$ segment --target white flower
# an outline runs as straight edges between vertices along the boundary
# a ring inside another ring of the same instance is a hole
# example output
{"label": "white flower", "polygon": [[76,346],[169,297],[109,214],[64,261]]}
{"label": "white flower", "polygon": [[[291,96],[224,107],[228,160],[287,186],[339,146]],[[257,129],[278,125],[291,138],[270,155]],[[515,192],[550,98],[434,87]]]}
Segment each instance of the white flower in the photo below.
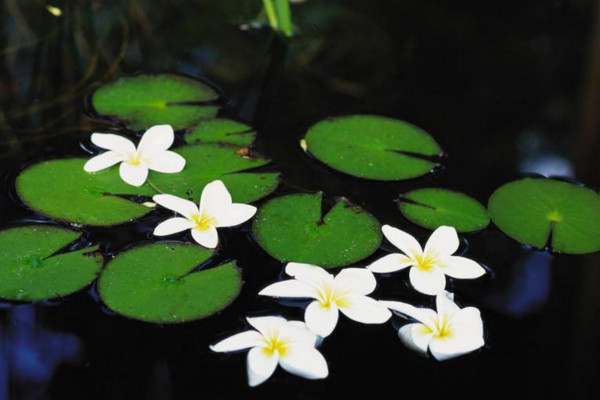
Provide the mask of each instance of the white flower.
{"label": "white flower", "polygon": [[185,218],[177,217],[169,219],[159,224],[154,231],[155,236],[165,236],[184,231],[190,229],[194,240],[199,244],[208,248],[215,248],[218,243],[217,227],[228,227],[238,225],[250,219],[257,211],[256,207],[239,203],[232,203],[232,198],[222,181],[216,180],[206,185],[202,192],[199,207],[192,202],[172,195],[164,194],[154,195],[153,202],[178,213]]}
{"label": "white flower", "polygon": [[468,307],[461,309],[453,302],[453,294],[446,292],[437,294],[436,301],[437,314],[434,310],[423,308],[417,308],[406,303],[390,301],[380,301],[392,310],[413,318],[420,322],[408,324],[400,328],[398,332],[399,337],[404,344],[411,349],[426,356],[428,349],[437,360],[442,361],[468,353],[484,346],[483,329],[483,324],[479,310],[474,307]]}
{"label": "white flower", "polygon": [[168,150],[174,142],[174,133],[171,125],[156,125],[147,130],[142,137],[137,148],[133,142],[124,137],[112,134],[92,133],[91,138],[92,143],[101,148],[109,150],[88,160],[84,166],[85,172],[96,172],[120,163],[119,173],[122,179],[127,183],[134,186],[141,186],[146,181],[149,170],[165,173],[176,173],[182,171],[185,165],[185,159],[177,153]]}
{"label": "white flower", "polygon": [[316,299],[305,310],[305,322],[310,330],[323,337],[330,335],[333,331],[337,323],[340,311],[352,320],[367,324],[378,324],[386,322],[392,315],[387,308],[376,300],[366,296],[374,291],[376,286],[376,281],[372,273],[366,269],[352,268],[343,269],[336,277],[317,266],[297,263],[288,263],[285,270],[287,274],[295,278],[275,283],[262,290],[259,295],[278,297],[307,298]]}
{"label": "white flower", "polygon": [[445,275],[458,279],[473,279],[482,276],[486,271],[476,262],[467,258],[451,255],[456,252],[459,246],[459,240],[455,228],[447,226],[441,226],[434,231],[428,240],[423,251],[417,240],[409,234],[385,224],[382,228],[384,236],[395,246],[405,254],[394,253],[386,256],[376,261],[366,268],[377,273],[391,273],[411,266],[409,276],[412,286],[419,292],[430,295],[436,295],[444,290],[446,282]]}
{"label": "white flower", "polygon": [[309,379],[321,379],[328,376],[328,367],[326,361],[322,355],[315,347],[319,338],[306,328],[305,324],[299,321],[288,321],[281,317],[270,316],[266,317],[246,318],[250,325],[256,329],[242,332],[229,337],[209,347],[216,352],[231,352],[250,348],[247,358],[248,385],[256,386],[264,382],[272,375],[278,364],[288,372]]}

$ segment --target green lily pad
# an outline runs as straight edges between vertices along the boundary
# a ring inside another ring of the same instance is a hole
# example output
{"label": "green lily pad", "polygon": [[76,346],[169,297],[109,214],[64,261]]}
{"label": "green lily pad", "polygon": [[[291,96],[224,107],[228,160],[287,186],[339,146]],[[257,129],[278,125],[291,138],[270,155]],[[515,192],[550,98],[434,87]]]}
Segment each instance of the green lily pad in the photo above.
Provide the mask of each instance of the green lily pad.
{"label": "green lily pad", "polygon": [[357,177],[385,181],[409,179],[427,174],[440,164],[433,159],[441,154],[442,150],[432,137],[421,129],[402,121],[379,116],[365,115],[353,115],[322,120],[310,128],[306,135],[303,147],[318,160],[337,170]]}
{"label": "green lily pad", "polygon": [[253,226],[253,231],[260,246],[273,257],[282,261],[289,261],[312,264],[327,268],[342,266],[357,262],[367,257],[377,250],[381,241],[380,223],[372,216],[359,207],[351,204],[346,199],[340,199],[326,215],[322,215],[321,207],[322,195],[318,194],[294,194],[273,199],[262,206],[257,213]]}
{"label": "green lily pad", "polygon": [[94,173],[87,173],[83,169],[86,160],[81,158],[52,160],[33,165],[22,171],[16,179],[16,191],[25,204],[34,211],[58,220],[92,226],[109,226],[127,222],[145,215],[153,209],[126,199],[130,196],[154,196],[159,191],[199,201],[201,192],[205,185],[213,180],[222,179],[236,202],[250,203],[271,193],[278,185],[279,175],[275,173],[243,172],[243,170],[265,165],[269,161],[263,158],[249,159],[236,154],[234,148],[213,144],[204,145],[186,146],[176,149],[186,160],[186,167],[182,172],[175,174],[164,174],[150,171],[148,182],[140,187],[131,186],[122,181],[119,175],[119,165]]}
{"label": "green lily pad", "polygon": [[575,254],[591,253],[600,250],[600,196],[595,192],[587,188],[556,180],[540,178],[525,178],[504,185],[497,189],[490,198],[488,206],[492,220],[504,233],[516,240],[537,248],[544,248],[548,243],[553,251]]}
{"label": "green lily pad", "polygon": [[98,282],[98,290],[102,299],[107,306],[118,313],[128,317],[154,323],[176,323],[199,319],[215,313],[227,307],[239,294],[242,284],[241,274],[234,261],[214,268],[197,271],[194,269],[211,257],[212,252],[200,246],[180,243],[155,243],[135,247],[120,254],[108,263]]}
{"label": "green lily pad", "polygon": [[238,155],[234,148],[217,144],[200,144],[198,145],[180,147],[174,150],[186,159],[186,166],[182,172],[175,174],[165,174],[151,173],[149,180],[153,186],[162,192],[198,201],[202,190],[206,184],[217,179],[222,180],[231,194],[235,202],[249,203],[257,200],[271,193],[278,186],[279,174],[270,172],[242,172],[245,170],[263,166],[270,161],[261,157],[249,158]]}
{"label": "green lily pad", "polygon": [[426,188],[412,191],[404,194],[400,200],[399,206],[400,210],[405,217],[412,222],[420,226],[433,230],[441,226],[452,226],[459,232],[470,232],[480,230],[484,228],[488,225],[490,220],[487,209],[476,200],[465,194],[446,189],[436,188]]}
{"label": "green lily pad", "polygon": [[256,134],[251,127],[239,122],[227,119],[213,119],[201,122],[189,130],[185,137],[186,143],[225,143],[240,147],[246,147],[251,145],[255,138]]}
{"label": "green lily pad", "polygon": [[96,247],[58,254],[54,254],[76,240],[82,234],[68,229],[45,225],[31,225],[12,228],[0,231],[0,297],[4,299],[23,301],[36,301],[50,299],[69,295],[83,288],[95,280],[101,268],[103,260]]}
{"label": "green lily pad", "polygon": [[218,111],[218,106],[212,105],[219,97],[218,91],[201,81],[175,74],[160,74],[158,75],[140,75],[132,77],[123,77],[113,82],[100,87],[93,93],[91,101],[96,112],[101,115],[126,124],[132,129],[137,130],[146,129],[154,125],[171,124],[175,130],[189,127],[204,119],[214,117]]}
{"label": "green lily pad", "polygon": [[142,195],[151,196],[157,193],[152,188],[146,185],[139,187],[129,185],[122,181],[119,175],[117,166],[91,174],[84,171],[83,166],[87,160],[82,158],[48,160],[31,166],[21,172],[16,180],[16,192],[27,206],[37,212],[58,220],[85,225],[107,226],[126,222],[141,217],[152,209],[117,196],[114,194],[129,195]]}

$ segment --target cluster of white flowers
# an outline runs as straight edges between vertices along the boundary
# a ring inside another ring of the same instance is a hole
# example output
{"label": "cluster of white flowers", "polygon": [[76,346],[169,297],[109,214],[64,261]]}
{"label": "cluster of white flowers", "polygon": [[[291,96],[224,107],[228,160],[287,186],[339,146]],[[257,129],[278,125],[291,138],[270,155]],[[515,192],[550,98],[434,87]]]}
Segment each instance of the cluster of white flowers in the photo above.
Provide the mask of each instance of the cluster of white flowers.
{"label": "cluster of white flowers", "polygon": [[[382,230],[386,238],[403,253],[390,254],[363,268],[345,268],[335,276],[318,266],[291,262],[286,265],[285,272],[292,278],[272,284],[260,291],[259,295],[281,298],[313,299],[304,312],[304,321],[289,321],[279,316],[248,318],[248,323],[254,328],[231,336],[209,347],[216,352],[228,352],[250,349],[247,356],[248,385],[255,386],[267,380],[279,365],[289,372],[308,379],[321,379],[328,376],[327,362],[316,348],[324,338],[332,334],[337,324],[340,312],[352,320],[366,324],[383,324],[392,317],[392,311],[416,321],[402,326],[398,332],[399,338],[409,348],[424,355],[430,354],[441,361],[473,351],[484,345],[483,325],[479,310],[473,307],[460,308],[455,304],[453,295],[445,290],[447,276],[456,279],[473,279],[481,276],[486,272],[476,261],[453,255],[459,249],[459,239],[454,227],[442,226],[434,231],[424,247],[411,235],[388,225],[383,225]],[[165,236],[189,230],[195,242],[208,248],[215,248],[218,243],[217,228],[239,225],[253,217],[257,210],[254,206],[234,203],[223,182],[217,180],[206,185],[202,192],[199,206],[189,200],[167,194],[159,194],[152,197],[155,203],[180,215],[161,222],[154,230],[155,236]],[[158,125],[147,130],[136,147],[131,141],[118,135],[94,133],[91,140],[95,145],[108,151],[90,159],[83,168],[89,172],[95,172],[120,163],[120,176],[128,184],[139,186],[145,183],[150,170],[165,173],[177,173],[184,169],[185,161],[180,155],[168,150],[174,142],[174,132],[169,125]],[[390,273],[409,268],[410,283],[418,292],[435,297],[436,310],[421,308],[397,301],[380,301],[368,296],[375,291],[377,284],[374,273]]]}

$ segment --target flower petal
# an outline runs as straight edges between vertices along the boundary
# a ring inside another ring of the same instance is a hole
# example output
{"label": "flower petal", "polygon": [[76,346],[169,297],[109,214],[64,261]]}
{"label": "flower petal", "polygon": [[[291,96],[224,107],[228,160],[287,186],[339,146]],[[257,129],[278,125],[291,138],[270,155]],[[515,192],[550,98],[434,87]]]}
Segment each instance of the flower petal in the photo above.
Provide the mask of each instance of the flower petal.
{"label": "flower petal", "polygon": [[429,295],[436,295],[443,291],[445,287],[445,275],[437,268],[432,268],[428,270],[424,270],[416,267],[411,267],[409,274],[409,278],[412,285],[419,292]]}
{"label": "flower petal", "polygon": [[319,341],[319,336],[313,332],[309,330],[305,323],[300,321],[288,321],[279,328],[280,337],[292,344],[300,344],[309,346],[314,347]]}
{"label": "flower petal", "polygon": [[454,227],[444,226],[440,226],[430,236],[425,246],[424,253],[427,257],[431,256],[434,258],[438,255],[443,257],[452,255],[456,252],[460,244],[457,233]]}
{"label": "flower petal", "polygon": [[379,301],[389,309],[393,311],[407,316],[414,319],[427,326],[432,330],[437,329],[436,325],[438,321],[438,317],[437,313],[433,310],[425,308],[418,308],[411,305],[407,303],[394,301]]}
{"label": "flower petal", "polygon": [[299,345],[290,347],[280,359],[280,363],[282,368],[291,373],[307,379],[322,379],[328,376],[328,369],[327,362],[319,351],[313,347],[305,345]]}
{"label": "flower petal", "polygon": [[247,317],[246,319],[250,325],[259,331],[262,335],[266,337],[270,337],[276,332],[287,322],[288,322],[285,318],[277,316],[266,316],[264,317]]}
{"label": "flower petal", "polygon": [[169,149],[172,145],[174,141],[174,133],[172,127],[169,125],[157,125],[148,129],[143,135],[138,145],[137,150],[143,157],[148,159]]}
{"label": "flower petal", "polygon": [[318,301],[314,301],[307,307],[304,315],[306,324],[309,329],[320,336],[323,337],[329,336],[334,330],[338,320],[339,314],[337,306],[333,303],[326,307],[322,306]]}
{"label": "flower petal", "polygon": [[192,219],[192,215],[199,213],[198,207],[191,201],[172,195],[168,194],[161,194],[153,196],[153,201],[158,204],[165,208],[169,209],[178,213],[188,219]]}
{"label": "flower petal", "polygon": [[147,164],[149,169],[159,172],[164,173],[177,173],[182,171],[185,167],[186,161],[182,156],[174,152],[170,151],[166,151],[153,156],[147,160]]}
{"label": "flower petal", "polygon": [[363,268],[345,268],[334,279],[336,291],[340,291],[358,295],[366,295],[372,293],[375,289],[377,285],[377,282],[373,274],[370,270]]}
{"label": "flower petal", "polygon": [[459,279],[475,279],[485,274],[486,270],[476,262],[468,258],[456,256],[450,256],[442,259],[437,265],[445,274],[451,277]]}
{"label": "flower petal", "polygon": [[261,347],[254,347],[249,352],[247,358],[247,364],[248,384],[252,387],[259,385],[268,379],[272,375],[276,368],[279,360],[278,352],[268,353]]}
{"label": "flower petal", "polygon": [[119,173],[121,178],[127,183],[134,186],[138,187],[145,183],[148,175],[148,169],[145,164],[133,165],[127,162],[120,163]]}
{"label": "flower petal", "polygon": [[317,293],[314,287],[304,282],[294,279],[286,280],[269,285],[258,293],[259,295],[275,297],[302,298],[317,298]]}
{"label": "flower petal", "polygon": [[217,247],[218,243],[218,234],[216,228],[210,226],[207,230],[192,229],[191,232],[192,236],[195,241],[199,244],[207,248],[212,249]]}
{"label": "flower petal", "polygon": [[445,291],[443,291],[436,296],[436,305],[437,313],[439,318],[440,326],[444,326],[446,321],[449,321],[456,314],[460,311],[460,309],[453,300],[453,294]]}
{"label": "flower petal", "polygon": [[113,134],[93,133],[91,136],[91,140],[93,144],[101,148],[114,151],[123,154],[134,154],[136,150],[135,144],[130,140],[122,136],[117,135]]}
{"label": "flower petal", "polygon": [[382,227],[382,231],[387,240],[389,241],[396,247],[406,254],[408,257],[413,258],[417,255],[421,255],[423,251],[418,241],[414,237],[407,233],[389,225],[385,225]]}
{"label": "flower petal", "polygon": [[341,312],[349,318],[355,321],[366,324],[380,324],[389,320],[392,315],[385,305],[367,296],[349,296],[344,299],[343,305],[338,305]]}
{"label": "flower petal", "polygon": [[412,323],[403,326],[398,330],[398,335],[403,344],[412,350],[417,352],[423,355],[427,354],[428,347],[433,335],[433,331],[426,325],[419,323]]}
{"label": "flower petal", "polygon": [[258,332],[254,330],[250,330],[235,334],[213,345],[208,346],[212,351],[219,352],[228,352],[241,350],[253,347],[259,346],[264,343],[264,339],[262,335]]}
{"label": "flower petal", "polygon": [[415,264],[415,261],[408,257],[402,254],[394,253],[385,256],[374,262],[368,266],[366,268],[373,272],[378,273],[387,273],[394,272],[398,271]]}
{"label": "flower petal", "polygon": [[213,217],[217,218],[226,216],[229,209],[232,204],[232,199],[230,194],[226,188],[223,182],[219,180],[215,180],[215,181],[208,183],[203,189],[201,196],[199,209],[201,213],[205,213]]}
{"label": "flower petal", "polygon": [[227,227],[239,225],[253,217],[257,211],[257,208],[251,205],[243,204],[240,203],[230,204],[225,213],[217,214],[213,214],[217,221],[217,227]]}
{"label": "flower petal", "polygon": [[480,312],[477,308],[473,307],[467,307],[460,310],[454,314],[452,318],[449,322],[449,326],[453,331],[460,332],[464,330],[468,330],[469,334],[482,337],[484,333],[483,328],[483,323]]}
{"label": "flower petal", "polygon": [[153,233],[156,236],[165,236],[181,232],[190,229],[194,227],[194,223],[184,218],[179,217],[175,217],[164,221],[157,225]]}
{"label": "flower petal", "polygon": [[110,167],[118,163],[123,161],[125,159],[124,155],[118,152],[112,151],[107,151],[92,158],[87,161],[84,166],[84,170],[87,172],[96,172]]}
{"label": "flower petal", "polygon": [[429,348],[433,356],[439,361],[443,361],[471,352],[483,346],[484,344],[484,340],[482,336],[472,334],[458,333],[458,332],[452,335],[443,337],[435,337],[431,340]]}
{"label": "flower petal", "polygon": [[320,285],[324,283],[333,284],[334,280],[333,276],[324,269],[314,265],[291,262],[286,265],[285,272],[289,275],[304,282],[314,285]]}

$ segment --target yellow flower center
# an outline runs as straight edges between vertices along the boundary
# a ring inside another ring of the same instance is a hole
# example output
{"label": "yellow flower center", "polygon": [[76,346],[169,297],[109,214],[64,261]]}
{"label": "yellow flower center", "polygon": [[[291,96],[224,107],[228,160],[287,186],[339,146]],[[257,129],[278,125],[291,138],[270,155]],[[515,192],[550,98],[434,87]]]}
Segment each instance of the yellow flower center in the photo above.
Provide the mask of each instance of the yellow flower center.
{"label": "yellow flower center", "polygon": [[336,292],[335,288],[329,285],[321,285],[318,289],[318,299],[317,299],[322,307],[327,308],[331,307],[332,304],[334,304],[338,307],[344,307],[348,305],[347,300],[348,292],[337,290]]}
{"label": "yellow flower center", "polygon": [[429,271],[434,268],[436,260],[435,257],[425,254],[427,255],[415,255],[415,259],[417,263],[416,267],[424,271]]}
{"label": "yellow flower center", "polygon": [[213,217],[203,213],[204,214],[195,214],[191,216],[192,221],[197,225],[193,228],[202,231],[208,230],[210,228],[216,225],[216,219]]}
{"label": "yellow flower center", "polygon": [[434,336],[438,338],[443,338],[450,337],[452,334],[452,330],[450,325],[448,316],[444,315],[436,324],[436,332],[434,332]]}
{"label": "yellow flower center", "polygon": [[140,165],[142,161],[142,159],[141,155],[137,152],[128,156],[130,157],[125,161],[131,165],[136,166]]}
{"label": "yellow flower center", "polygon": [[276,352],[278,352],[279,356],[283,357],[287,351],[288,343],[285,341],[280,339],[278,335],[276,335],[269,338],[264,338],[265,344],[263,350],[268,356],[272,356]]}

